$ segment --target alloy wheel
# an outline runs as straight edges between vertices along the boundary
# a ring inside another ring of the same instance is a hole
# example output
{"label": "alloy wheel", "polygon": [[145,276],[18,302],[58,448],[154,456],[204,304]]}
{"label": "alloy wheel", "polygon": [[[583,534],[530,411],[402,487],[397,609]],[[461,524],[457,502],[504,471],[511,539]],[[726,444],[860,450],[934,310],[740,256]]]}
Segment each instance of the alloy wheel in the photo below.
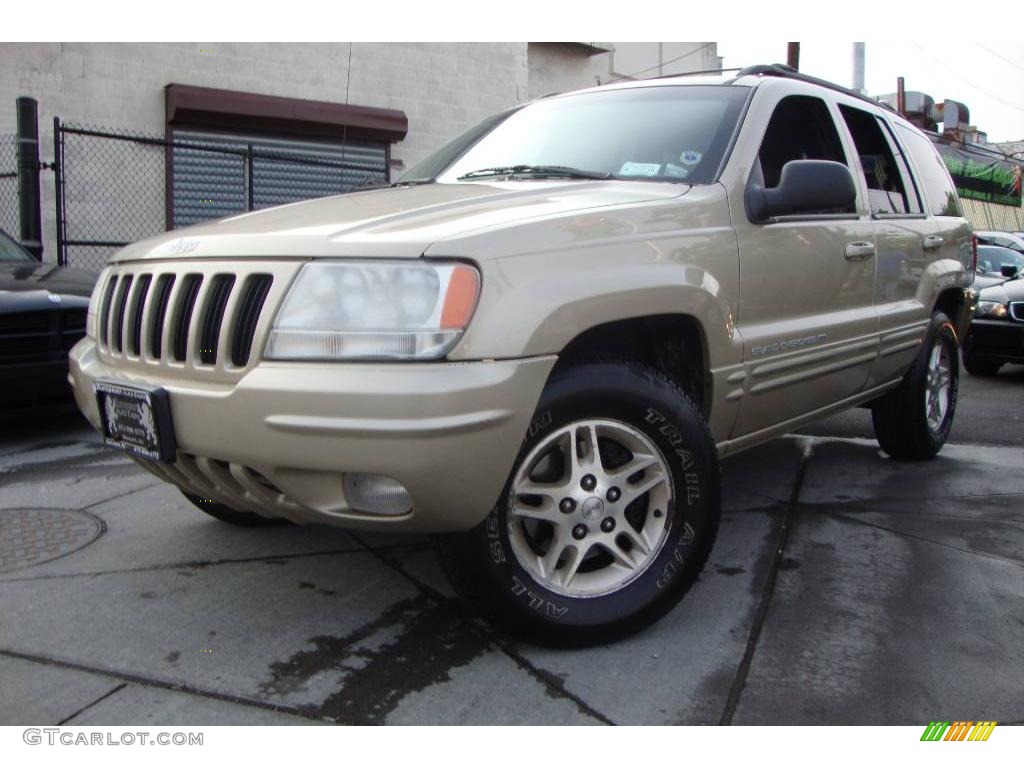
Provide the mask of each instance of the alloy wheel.
{"label": "alloy wheel", "polygon": [[925,382],[925,404],[928,427],[933,433],[938,431],[944,420],[949,409],[951,394],[951,366],[950,353],[940,334],[936,341],[930,355]]}
{"label": "alloy wheel", "polygon": [[637,578],[659,556],[670,527],[674,496],[672,478],[667,463],[654,442],[642,432],[622,422],[601,419],[575,421],[545,437],[520,464],[513,477],[508,506],[508,523],[511,548],[518,561],[538,582],[557,593],[574,597],[594,597],[616,591]]}

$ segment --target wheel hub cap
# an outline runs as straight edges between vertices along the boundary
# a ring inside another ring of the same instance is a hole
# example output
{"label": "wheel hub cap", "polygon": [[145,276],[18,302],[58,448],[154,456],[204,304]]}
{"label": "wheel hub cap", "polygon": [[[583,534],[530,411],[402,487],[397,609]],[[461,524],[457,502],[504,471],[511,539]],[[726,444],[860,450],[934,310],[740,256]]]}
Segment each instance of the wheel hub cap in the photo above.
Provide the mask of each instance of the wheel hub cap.
{"label": "wheel hub cap", "polygon": [[584,522],[592,522],[597,520],[603,515],[605,508],[604,502],[600,498],[592,497],[585,501],[581,507],[581,515]]}
{"label": "wheel hub cap", "polygon": [[673,481],[664,457],[648,435],[624,423],[611,420],[586,420],[571,423],[545,437],[515,469],[508,505],[508,525],[511,548],[518,562],[539,582],[554,592],[575,597],[592,597],[618,590],[639,576],[659,556],[672,522]]}

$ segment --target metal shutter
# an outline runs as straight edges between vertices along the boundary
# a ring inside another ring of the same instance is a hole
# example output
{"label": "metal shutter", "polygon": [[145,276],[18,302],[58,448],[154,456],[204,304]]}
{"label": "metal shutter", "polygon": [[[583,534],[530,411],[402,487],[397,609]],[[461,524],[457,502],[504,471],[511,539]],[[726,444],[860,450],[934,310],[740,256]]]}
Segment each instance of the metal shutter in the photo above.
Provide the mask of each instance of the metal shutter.
{"label": "metal shutter", "polygon": [[[385,183],[388,179],[387,144],[382,142],[347,142],[343,148],[342,144],[175,131],[173,151],[173,223],[179,227],[248,210],[264,208],[307,199],[343,193],[368,184]],[[250,147],[252,152],[251,165],[251,201],[249,187]]]}

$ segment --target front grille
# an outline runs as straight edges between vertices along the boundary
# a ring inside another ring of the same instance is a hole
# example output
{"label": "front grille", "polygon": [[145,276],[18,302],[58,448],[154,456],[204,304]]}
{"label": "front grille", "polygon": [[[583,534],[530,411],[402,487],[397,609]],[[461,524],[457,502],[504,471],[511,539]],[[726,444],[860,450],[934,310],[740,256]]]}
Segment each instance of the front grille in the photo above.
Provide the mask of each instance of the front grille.
{"label": "front grille", "polygon": [[23,312],[10,314],[0,314],[0,362],[7,364],[20,364],[61,361],[66,359],[67,352],[85,335],[85,311],[80,309],[64,310],[56,307],[52,310]]}
{"label": "front grille", "polygon": [[130,334],[129,353],[137,356],[141,354],[141,344],[143,313],[143,307],[151,284],[152,276],[146,273],[139,278],[130,313]]}
{"label": "front grille", "polygon": [[100,310],[101,323],[100,328],[100,338],[104,344],[108,343],[109,336],[110,312],[115,289],[119,279],[115,274],[110,278],[106,288]]}
{"label": "front grille", "polygon": [[117,352],[122,351],[123,329],[123,324],[128,295],[133,280],[132,276],[128,275],[121,280],[118,293],[118,297],[115,303],[113,311],[113,324],[111,342],[113,349]]}
{"label": "front grille", "polygon": [[186,361],[187,345],[193,311],[203,279],[201,275],[189,274],[184,279],[182,292],[180,296],[173,326],[173,358],[177,361]]}
{"label": "front grille", "polygon": [[151,332],[150,341],[150,348],[154,358],[160,359],[162,354],[162,339],[167,309],[171,293],[175,280],[175,275],[160,275],[157,284],[157,297],[151,306],[150,323]]}
{"label": "front grille", "polygon": [[49,313],[40,311],[0,315],[0,334],[7,336],[38,333],[47,333],[49,326]]}
{"label": "front grille", "polygon": [[61,322],[61,336],[60,353],[63,358],[79,340],[85,336],[87,311],[83,309],[76,309],[72,310],[64,310]]}
{"label": "front grille", "polygon": [[219,336],[227,302],[235,280],[234,275],[217,275],[214,279],[204,313],[200,338],[200,359],[203,364],[212,365],[216,362]]}
{"label": "front grille", "polygon": [[232,347],[232,361],[234,365],[240,367],[246,365],[250,355],[255,329],[272,283],[272,276],[264,274],[251,275],[246,282],[235,323],[236,331]]}
{"label": "front grille", "polygon": [[250,362],[257,334],[264,332],[268,313],[264,311],[268,303],[278,300],[291,275],[301,266],[300,262],[256,262],[251,269],[237,263],[215,264],[188,261],[178,264],[140,264],[115,267],[102,291],[99,306],[100,355],[104,357],[121,359],[125,367],[162,365],[166,370],[216,367],[222,372],[216,378],[225,381],[236,377]]}
{"label": "front grille", "polygon": [[1009,304],[1009,313],[1013,320],[1020,322],[1024,322],[1024,302],[1014,302]]}
{"label": "front grille", "polygon": [[63,314],[63,329],[67,332],[80,332],[84,333],[86,328],[87,312],[85,309],[77,309],[73,310],[65,310]]}

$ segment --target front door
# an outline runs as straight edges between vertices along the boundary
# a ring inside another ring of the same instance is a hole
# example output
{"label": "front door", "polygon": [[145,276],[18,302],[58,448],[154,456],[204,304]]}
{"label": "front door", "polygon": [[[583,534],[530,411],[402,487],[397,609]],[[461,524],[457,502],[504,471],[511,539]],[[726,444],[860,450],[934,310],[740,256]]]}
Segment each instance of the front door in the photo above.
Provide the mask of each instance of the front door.
{"label": "front door", "polygon": [[[792,217],[766,224],[752,224],[741,210],[734,213],[740,256],[740,303],[737,327],[744,343],[744,369],[738,391],[743,391],[733,437],[747,435],[821,409],[861,392],[876,354],[878,323],[873,304],[875,277],[875,226],[859,193],[856,211],[805,217]],[[831,108],[817,96],[786,96],[775,106],[751,174],[760,174],[766,188],[777,186],[784,163],[799,159],[823,159],[849,165]]]}

